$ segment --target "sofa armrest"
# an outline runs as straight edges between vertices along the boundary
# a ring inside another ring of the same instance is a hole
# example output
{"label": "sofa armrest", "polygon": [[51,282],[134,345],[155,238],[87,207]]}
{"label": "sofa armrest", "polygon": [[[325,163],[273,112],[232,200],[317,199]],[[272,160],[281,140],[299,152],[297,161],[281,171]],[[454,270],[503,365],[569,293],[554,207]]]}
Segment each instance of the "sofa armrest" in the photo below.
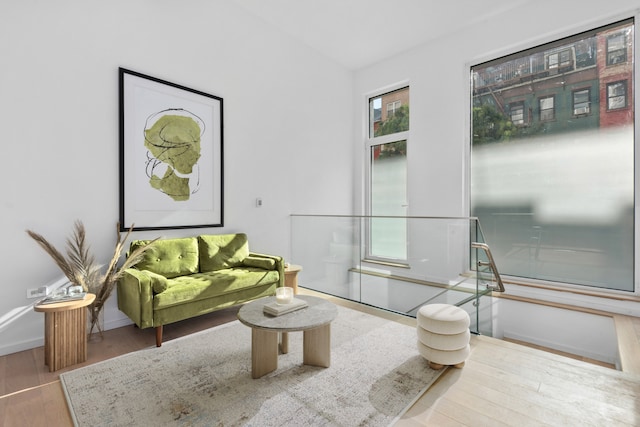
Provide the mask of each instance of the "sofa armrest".
{"label": "sofa armrest", "polygon": [[254,252],[250,252],[249,255],[250,256],[262,258],[272,259],[275,261],[275,265],[274,270],[277,270],[279,273],[279,280],[278,287],[284,287],[285,285],[284,263],[284,259],[280,256],[258,253]]}
{"label": "sofa armrest", "polygon": [[137,325],[141,328],[153,327],[153,280],[147,272],[138,270],[133,268],[125,269],[118,283],[118,290],[117,294],[118,308],[123,312]]}

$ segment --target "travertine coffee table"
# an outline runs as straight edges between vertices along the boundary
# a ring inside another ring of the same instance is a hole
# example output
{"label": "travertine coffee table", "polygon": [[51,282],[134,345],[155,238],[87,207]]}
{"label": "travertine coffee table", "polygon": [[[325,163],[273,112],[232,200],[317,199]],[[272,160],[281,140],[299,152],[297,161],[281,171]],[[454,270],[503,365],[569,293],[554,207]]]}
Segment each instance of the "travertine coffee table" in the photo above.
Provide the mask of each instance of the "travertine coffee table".
{"label": "travertine coffee table", "polygon": [[308,307],[276,317],[264,314],[263,310],[264,304],[275,301],[275,297],[263,298],[244,305],[238,312],[238,319],[244,324],[252,328],[252,376],[255,380],[277,369],[278,347],[278,334],[288,332],[303,331],[303,364],[324,367],[330,367],[330,323],[337,315],[337,309],[334,304],[321,298],[297,294],[295,298],[304,300],[308,303]]}

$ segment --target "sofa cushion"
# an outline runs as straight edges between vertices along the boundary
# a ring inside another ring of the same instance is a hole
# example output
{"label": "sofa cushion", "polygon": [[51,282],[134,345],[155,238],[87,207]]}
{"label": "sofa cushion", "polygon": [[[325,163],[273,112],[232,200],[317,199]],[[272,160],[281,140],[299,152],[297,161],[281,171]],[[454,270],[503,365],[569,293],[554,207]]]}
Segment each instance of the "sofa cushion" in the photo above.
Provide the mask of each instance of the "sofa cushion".
{"label": "sofa cushion", "polygon": [[244,260],[249,254],[249,248],[246,234],[239,233],[237,234],[213,235],[204,235],[198,236],[198,242],[200,257],[200,272],[207,272],[241,266]]}
{"label": "sofa cushion", "polygon": [[267,270],[271,270],[275,269],[276,264],[276,260],[272,258],[267,258],[249,255],[243,261],[243,265],[248,267],[252,267],[261,268]]}
{"label": "sofa cushion", "polygon": [[204,273],[197,273],[192,275],[177,277],[167,281],[168,285],[167,290],[154,296],[154,309],[157,309],[198,300],[210,298],[234,292],[241,292],[245,289],[279,283],[279,271],[247,267],[238,267],[236,268],[225,269]]}
{"label": "sofa cushion", "polygon": [[[155,242],[145,253],[142,260],[136,264],[136,268],[140,270],[148,270],[170,279],[176,277],[195,273],[199,271],[198,264],[199,260],[197,239],[194,236],[189,238],[162,239]],[[138,246],[143,245],[149,241],[139,240],[131,243],[130,253]]]}

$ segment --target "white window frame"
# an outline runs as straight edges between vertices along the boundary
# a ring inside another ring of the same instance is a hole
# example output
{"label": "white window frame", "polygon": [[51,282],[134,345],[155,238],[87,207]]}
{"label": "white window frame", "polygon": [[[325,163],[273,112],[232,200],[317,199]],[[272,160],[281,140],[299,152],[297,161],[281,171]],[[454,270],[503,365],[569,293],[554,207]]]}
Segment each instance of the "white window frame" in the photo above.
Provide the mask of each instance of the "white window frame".
{"label": "white window frame", "polygon": [[[410,88],[410,81],[403,81],[366,94],[363,104],[366,112],[364,122],[365,126],[364,139],[364,197],[365,207],[364,205],[365,216],[370,216],[372,212],[371,183],[372,176],[371,167],[371,154],[374,147],[380,145],[401,141],[405,141],[409,147],[410,135],[410,130],[376,137],[372,135],[370,124],[374,117],[371,117],[369,104],[371,99],[378,97],[391,92],[405,88]],[[372,261],[377,263],[388,264],[398,266],[406,266],[407,259],[402,260],[385,258],[375,256],[370,252],[371,245],[370,226],[365,226],[363,230],[365,236],[364,240],[366,248],[364,255],[365,261]],[[407,187],[407,197],[410,194]],[[386,108],[384,105],[380,108]]]}

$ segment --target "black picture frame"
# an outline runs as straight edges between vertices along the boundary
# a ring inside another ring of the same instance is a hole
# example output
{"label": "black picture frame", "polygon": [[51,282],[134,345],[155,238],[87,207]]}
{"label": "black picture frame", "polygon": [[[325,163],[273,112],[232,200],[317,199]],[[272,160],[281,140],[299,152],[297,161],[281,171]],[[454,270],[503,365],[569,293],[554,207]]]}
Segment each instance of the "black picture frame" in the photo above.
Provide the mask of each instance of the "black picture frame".
{"label": "black picture frame", "polygon": [[189,228],[223,227],[224,219],[223,98],[123,68],[119,68],[120,134],[120,230],[151,230]]}

